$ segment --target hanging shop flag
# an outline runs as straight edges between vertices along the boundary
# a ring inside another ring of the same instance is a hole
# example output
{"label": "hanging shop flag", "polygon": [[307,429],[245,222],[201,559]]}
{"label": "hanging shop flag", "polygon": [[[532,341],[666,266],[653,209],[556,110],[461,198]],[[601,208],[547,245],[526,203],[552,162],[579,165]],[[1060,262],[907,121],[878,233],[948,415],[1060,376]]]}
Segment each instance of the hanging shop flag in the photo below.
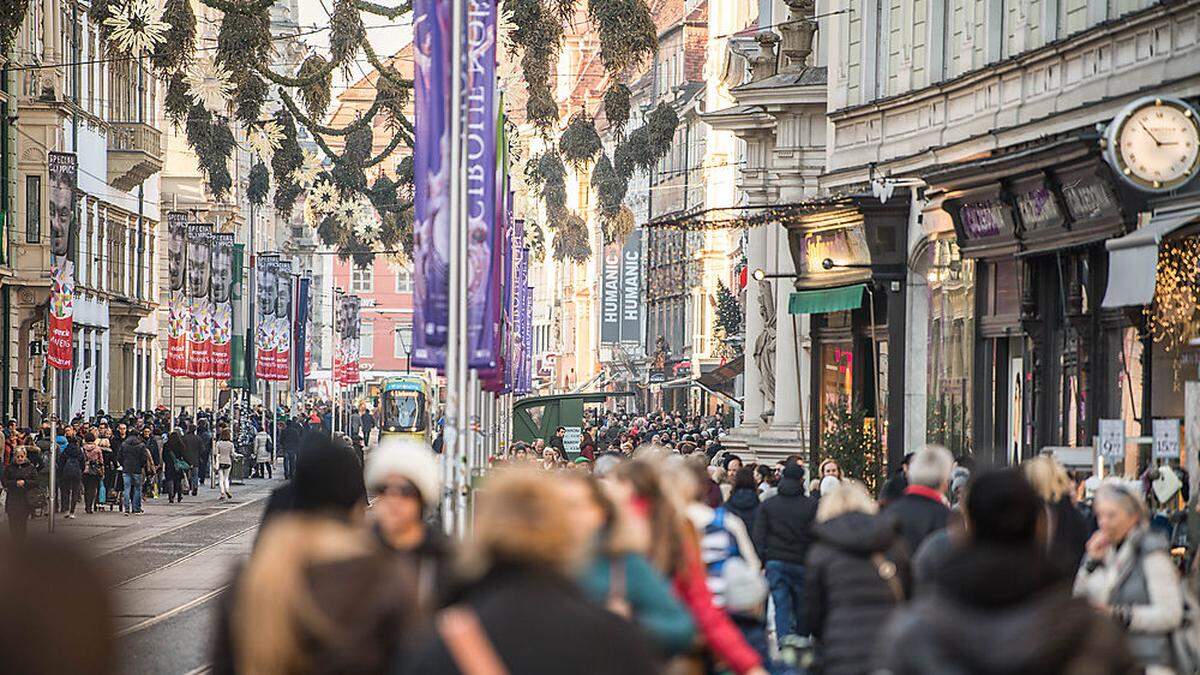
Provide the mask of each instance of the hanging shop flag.
{"label": "hanging shop flag", "polygon": [[52,152],[48,154],[49,175],[50,247],[52,258],[52,277],[48,331],[47,363],[58,370],[70,370],[73,365],[72,329],[73,322],[74,264],[67,258],[76,226],[75,217],[75,196],[78,179],[78,159],[75,154]]}
{"label": "hanging shop flag", "polygon": [[305,387],[306,365],[308,350],[311,276],[308,272],[302,277],[298,279],[295,314],[293,321],[293,332],[295,339],[292,361],[293,385],[293,391],[302,392]]}
{"label": "hanging shop flag", "polygon": [[244,264],[245,244],[234,244],[232,257],[230,302],[231,306],[230,367],[229,384],[231,388],[248,388],[246,368],[245,309],[243,305],[244,291]]}
{"label": "hanging shop flag", "polygon": [[332,297],[331,306],[332,324],[333,324],[331,344],[331,381],[341,383],[343,367],[343,321],[344,317],[343,296],[340,291],[335,290]]}
{"label": "hanging shop flag", "polygon": [[228,382],[232,376],[233,294],[234,246],[234,235],[230,233],[218,233],[213,236],[211,282],[211,306],[212,310],[211,335],[212,378]]}
{"label": "hanging shop flag", "polygon": [[169,280],[167,293],[168,313],[168,336],[165,368],[166,374],[176,377],[184,376],[186,369],[187,304],[185,298],[186,224],[187,214],[183,212],[173,211],[167,214],[168,235],[167,244]]}
{"label": "hanging shop flag", "polygon": [[357,296],[342,296],[340,326],[341,330],[340,351],[340,372],[337,381],[343,384],[353,384],[359,382],[359,370],[360,350],[359,345],[361,320],[360,316],[361,302]]}
{"label": "hanging shop flag", "polygon": [[270,371],[272,380],[278,382],[287,382],[290,376],[291,354],[293,339],[294,277],[292,273],[292,262],[288,260],[279,260],[277,266],[275,324],[275,338],[273,358]]}
{"label": "hanging shop flag", "polygon": [[315,339],[315,328],[313,319],[314,293],[312,287],[311,273],[306,273],[305,277],[308,281],[307,287],[307,297],[305,307],[305,327],[303,361],[301,371],[305,380],[312,376],[313,354],[313,346]]}
{"label": "hanging shop flag", "polygon": [[520,325],[521,341],[521,353],[517,363],[518,373],[514,391],[515,395],[528,395],[532,392],[533,343],[532,314],[533,307],[532,294],[533,289],[529,282],[530,249],[522,246],[522,252],[518,262],[518,268],[516,285],[519,296],[517,307],[518,321]]}
{"label": "hanging shop flag", "polygon": [[496,327],[500,319],[499,264],[496,249],[502,242],[504,222],[498,222],[497,199],[497,145],[498,141],[496,95],[496,2],[474,3],[467,14],[466,75],[466,182],[465,191],[468,243],[467,331],[469,368],[492,369],[497,366]]}
{"label": "hanging shop flag", "polygon": [[185,372],[186,376],[195,379],[212,378],[211,340],[212,336],[212,305],[211,292],[213,232],[213,225],[189,224],[187,230],[186,288],[188,304],[187,352]]}
{"label": "hanging shop flag", "polygon": [[270,372],[274,357],[275,331],[275,314],[277,289],[276,270],[278,263],[278,255],[259,255],[255,266],[256,282],[255,314],[257,326],[256,343],[255,376],[260,379],[271,380]]}
{"label": "hanging shop flag", "polygon": [[[506,323],[511,328],[506,343],[508,354],[506,361],[505,386],[506,391],[512,391],[517,387],[523,348],[522,324],[519,313],[520,308],[521,270],[524,254],[524,221],[510,217],[511,230],[508,284],[505,295],[507,311]],[[511,216],[512,200],[511,193],[508,206]]]}
{"label": "hanging shop flag", "polygon": [[422,367],[444,368],[450,303],[449,292],[450,217],[449,188],[449,149],[450,99],[449,0],[417,0],[414,4],[414,41],[415,49],[413,94],[415,109],[414,164],[415,172],[413,258],[414,277],[413,298],[413,364]]}

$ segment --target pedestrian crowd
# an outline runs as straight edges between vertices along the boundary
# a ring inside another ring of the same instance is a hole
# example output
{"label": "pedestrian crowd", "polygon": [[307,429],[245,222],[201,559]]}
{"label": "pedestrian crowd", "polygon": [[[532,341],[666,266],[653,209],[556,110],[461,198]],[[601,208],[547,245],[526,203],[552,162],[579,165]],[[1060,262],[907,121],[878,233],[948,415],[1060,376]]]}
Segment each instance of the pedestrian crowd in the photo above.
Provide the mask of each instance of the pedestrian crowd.
{"label": "pedestrian crowd", "polygon": [[302,445],[293,481],[274,494],[255,551],[237,575],[223,606],[213,668],[220,673],[296,672],[495,673],[1197,673],[1194,594],[1162,537],[1151,525],[1140,484],[1106,480],[1081,504],[1072,477],[1049,455],[1014,468],[983,470],[935,445],[915,451],[875,495],[830,459],[810,465],[797,455],[771,465],[748,464],[725,448],[721,431],[711,419],[616,415],[589,418],[576,449],[560,430],[543,442],[515,445],[476,486],[469,533],[453,544],[436,521],[443,490],[437,455],[418,441],[386,439],[368,453],[363,467],[351,447],[311,434]]}

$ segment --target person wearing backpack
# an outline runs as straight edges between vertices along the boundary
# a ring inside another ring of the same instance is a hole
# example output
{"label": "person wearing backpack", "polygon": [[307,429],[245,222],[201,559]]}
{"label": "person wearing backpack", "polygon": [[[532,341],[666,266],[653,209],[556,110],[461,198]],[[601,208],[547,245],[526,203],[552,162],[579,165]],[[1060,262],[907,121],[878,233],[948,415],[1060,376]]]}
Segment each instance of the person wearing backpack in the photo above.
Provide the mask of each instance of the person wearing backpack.
{"label": "person wearing backpack", "polygon": [[88,430],[84,435],[83,453],[84,457],[83,485],[85,513],[91,513],[96,510],[99,493],[99,488],[104,475],[104,461],[103,450],[97,441],[97,437],[94,431]]}
{"label": "person wearing backpack", "polygon": [[82,495],[83,485],[83,474],[85,457],[76,438],[73,434],[69,437],[60,435],[56,440],[60,450],[57,460],[61,493],[64,501],[60,508],[67,513],[65,517],[74,520],[76,507]]}
{"label": "person wearing backpack", "polygon": [[1074,594],[1086,598],[1113,618],[1126,632],[1132,656],[1148,675],[1193,674],[1199,664],[1182,662],[1191,658],[1186,654],[1177,654],[1176,646],[1189,641],[1184,620],[1184,595],[1179,576],[1169,554],[1167,540],[1149,528],[1147,506],[1136,488],[1120,481],[1109,480],[1097,488],[1094,503],[1099,528],[1088,541],[1084,558],[1075,581]]}

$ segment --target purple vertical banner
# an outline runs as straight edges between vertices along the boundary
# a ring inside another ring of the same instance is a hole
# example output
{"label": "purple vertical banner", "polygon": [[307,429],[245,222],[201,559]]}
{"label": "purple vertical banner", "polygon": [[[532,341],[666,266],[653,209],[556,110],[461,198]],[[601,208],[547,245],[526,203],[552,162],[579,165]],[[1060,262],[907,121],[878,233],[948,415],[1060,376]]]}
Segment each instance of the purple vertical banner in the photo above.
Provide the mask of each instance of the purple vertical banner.
{"label": "purple vertical banner", "polygon": [[504,324],[506,328],[506,339],[504,343],[505,359],[504,382],[504,393],[511,392],[515,386],[516,378],[518,347],[521,339],[518,324],[516,320],[517,296],[517,281],[516,276],[520,257],[523,252],[521,244],[523,240],[523,222],[512,218],[512,195],[510,191],[506,212],[510,235],[508,241],[505,269],[504,312]]}
{"label": "purple vertical banner", "polygon": [[497,165],[496,49],[497,13],[495,0],[468,0],[466,16],[466,81],[465,86],[466,126],[466,186],[468,246],[467,330],[469,367],[476,369],[494,369],[497,364],[495,325],[499,322],[500,295],[496,287],[499,281],[498,258],[495,250],[500,240],[496,191]]}
{"label": "purple vertical banner", "polygon": [[295,392],[303,392],[305,388],[306,347],[308,340],[308,330],[310,326],[311,276],[307,271],[304,276],[299,279],[296,310],[294,314],[292,332],[295,337],[295,344],[292,351],[293,369],[293,387]]}
{"label": "purple vertical banner", "polygon": [[414,8],[414,102],[415,108],[414,167],[415,175],[413,255],[414,271],[413,305],[414,309],[412,363],[419,367],[444,368],[449,309],[450,202],[449,147],[450,82],[449,19],[450,0],[416,0]]}

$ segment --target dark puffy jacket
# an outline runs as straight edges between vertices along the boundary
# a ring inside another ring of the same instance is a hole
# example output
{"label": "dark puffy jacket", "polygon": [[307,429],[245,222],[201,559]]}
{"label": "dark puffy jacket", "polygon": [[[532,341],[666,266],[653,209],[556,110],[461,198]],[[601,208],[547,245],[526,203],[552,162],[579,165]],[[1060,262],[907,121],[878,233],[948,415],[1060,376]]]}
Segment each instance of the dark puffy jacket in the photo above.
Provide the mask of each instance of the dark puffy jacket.
{"label": "dark puffy jacket", "polygon": [[85,458],[79,445],[73,440],[68,442],[66,446],[58,456],[58,463],[57,468],[64,480],[72,481],[82,479]]}
{"label": "dark puffy jacket", "polygon": [[851,512],[814,525],[813,531],[816,541],[809,550],[805,573],[806,592],[805,596],[807,623],[822,646],[823,674],[828,675],[865,673],[869,671],[878,637],[900,600],[890,584],[881,575],[871,556],[878,553],[895,565],[898,588],[907,588],[909,575],[907,552],[897,533],[896,524],[890,517]]}
{"label": "dark puffy jacket", "polygon": [[741,488],[733,491],[724,505],[727,510],[738,517],[745,525],[748,532],[753,532],[754,522],[760,505],[760,501],[756,489]]}
{"label": "dark puffy jacket", "polygon": [[141,474],[146,467],[147,457],[147,448],[139,436],[132,434],[126,437],[120,448],[119,457],[122,471],[131,474]]}
{"label": "dark puffy jacket", "polygon": [[[31,462],[27,461],[23,464],[10,463],[3,471],[3,486],[7,492],[5,506],[6,512],[19,517],[32,511],[35,501],[34,497],[38,487],[38,471]],[[16,481],[24,481],[24,485],[18,486]]]}
{"label": "dark puffy jacket", "polygon": [[1055,570],[1037,549],[973,544],[954,552],[939,569],[935,592],[920,597],[896,615],[883,634],[877,672],[895,675],[923,675],[931,673],[976,673],[994,675],[1117,675],[1137,672],[1120,629],[1081,599],[1071,599],[1068,586],[1055,583]]}
{"label": "dark puffy jacket", "polygon": [[907,543],[910,554],[916,551],[924,539],[930,534],[945,527],[950,513],[949,508],[941,502],[922,495],[908,493],[889,504],[885,512],[893,517],[899,525],[901,534]]}
{"label": "dark puffy jacket", "polygon": [[201,436],[194,431],[187,433],[183,438],[184,445],[182,457],[190,466],[194,468],[200,465],[200,458],[206,447],[205,442]]}
{"label": "dark puffy jacket", "polygon": [[1083,557],[1087,541],[1091,534],[1087,520],[1068,498],[1064,497],[1058,503],[1048,505],[1050,542],[1049,554],[1051,562],[1060,578],[1066,581],[1073,581]]}
{"label": "dark puffy jacket", "polygon": [[774,560],[803,565],[806,559],[808,548],[812,540],[811,528],[816,514],[817,501],[803,494],[802,480],[784,476],[779,482],[778,493],[761,504],[756,515],[751,538],[763,562]]}

